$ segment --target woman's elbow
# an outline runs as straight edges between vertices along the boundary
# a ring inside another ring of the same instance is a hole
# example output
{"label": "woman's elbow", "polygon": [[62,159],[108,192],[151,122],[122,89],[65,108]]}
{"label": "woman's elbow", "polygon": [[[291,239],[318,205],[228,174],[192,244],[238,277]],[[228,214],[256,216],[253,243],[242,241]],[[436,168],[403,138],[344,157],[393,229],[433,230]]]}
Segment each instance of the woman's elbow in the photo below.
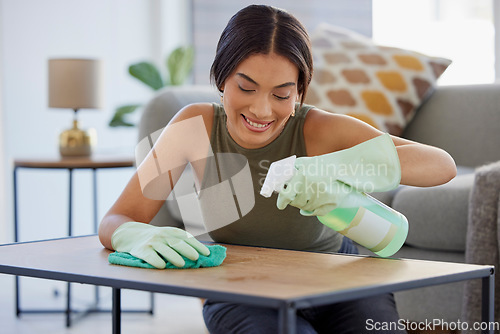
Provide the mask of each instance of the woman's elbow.
{"label": "woman's elbow", "polygon": [[443,184],[448,182],[455,178],[457,174],[457,169],[456,164],[453,158],[447,152],[444,160],[439,169],[439,175],[441,180],[440,184]]}

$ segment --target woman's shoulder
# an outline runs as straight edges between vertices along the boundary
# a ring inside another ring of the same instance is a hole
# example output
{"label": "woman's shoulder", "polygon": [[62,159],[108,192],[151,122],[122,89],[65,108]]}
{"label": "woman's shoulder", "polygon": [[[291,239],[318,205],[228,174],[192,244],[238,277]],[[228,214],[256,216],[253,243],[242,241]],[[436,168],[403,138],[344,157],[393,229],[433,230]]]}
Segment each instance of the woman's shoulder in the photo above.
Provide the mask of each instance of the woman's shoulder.
{"label": "woman's shoulder", "polygon": [[186,106],[179,111],[174,117],[170,123],[175,123],[186,120],[201,116],[205,125],[208,134],[212,133],[211,132],[214,116],[214,105],[211,103],[194,103]]}
{"label": "woman's shoulder", "polygon": [[350,116],[329,112],[313,107],[307,114],[304,125],[304,135],[307,151],[309,156],[321,155],[351,147],[358,143],[373,137],[379,135],[379,131],[366,123]]}
{"label": "woman's shoulder", "polygon": [[214,110],[213,103],[193,103],[184,107],[177,113],[173,119],[174,120],[181,119],[185,119],[195,117],[200,115],[204,117],[211,116],[213,117]]}

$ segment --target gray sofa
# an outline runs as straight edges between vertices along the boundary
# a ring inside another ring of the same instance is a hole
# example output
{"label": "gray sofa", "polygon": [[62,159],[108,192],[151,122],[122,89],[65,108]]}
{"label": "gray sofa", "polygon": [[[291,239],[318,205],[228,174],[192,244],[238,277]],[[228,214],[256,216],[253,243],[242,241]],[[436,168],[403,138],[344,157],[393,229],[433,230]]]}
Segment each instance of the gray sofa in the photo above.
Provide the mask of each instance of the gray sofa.
{"label": "gray sofa", "polygon": [[[406,244],[396,255],[397,257],[459,262],[465,262],[466,240],[469,198],[474,179],[474,168],[500,159],[500,85],[486,84],[465,86],[440,86],[422,106],[403,134],[405,138],[443,148],[452,155],[458,166],[459,175],[447,184],[435,187],[421,188],[402,186],[392,192],[372,194],[408,217],[410,228]],[[406,319],[417,321],[436,319],[455,321],[461,317],[461,308],[463,296],[463,283],[456,283],[441,286],[396,293],[401,316]],[[166,125],[178,110],[188,104],[198,102],[217,102],[219,98],[214,88],[207,86],[167,87],[158,93],[145,107],[139,126],[139,141]],[[199,235],[203,233],[196,211],[196,203],[182,203],[178,205],[174,200],[168,200],[152,223],[158,225],[184,226]],[[179,186],[192,189],[193,182],[188,171]],[[193,208],[182,212],[181,208]]]}

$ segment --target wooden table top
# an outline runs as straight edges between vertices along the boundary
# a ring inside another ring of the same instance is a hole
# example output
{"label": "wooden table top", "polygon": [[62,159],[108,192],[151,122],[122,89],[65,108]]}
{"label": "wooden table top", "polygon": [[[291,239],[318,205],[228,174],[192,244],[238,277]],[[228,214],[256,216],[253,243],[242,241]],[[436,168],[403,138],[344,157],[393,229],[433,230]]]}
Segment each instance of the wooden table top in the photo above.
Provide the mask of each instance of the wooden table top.
{"label": "wooden table top", "polygon": [[396,291],[414,287],[412,284],[424,286],[473,278],[487,277],[492,267],[487,266],[430,261],[399,259],[389,259],[361,256],[316,253],[231,245],[227,245],[227,257],[221,266],[212,268],[188,269],[143,269],[109,264],[107,258],[110,252],[101,245],[97,236],[87,236],[35,242],[13,244],[0,246],[0,272],[53,279],[65,280],[92,284],[212,298],[216,295],[222,296],[233,295],[248,298],[267,299],[280,302],[284,300],[303,301],[314,297],[338,295],[340,299],[357,291],[370,290],[372,295],[377,291]]}
{"label": "wooden table top", "polygon": [[133,167],[135,163],[134,158],[130,156],[97,155],[93,155],[89,157],[59,157],[61,156],[45,157],[17,158],[13,160],[14,167],[35,168],[106,168],[129,167]]}

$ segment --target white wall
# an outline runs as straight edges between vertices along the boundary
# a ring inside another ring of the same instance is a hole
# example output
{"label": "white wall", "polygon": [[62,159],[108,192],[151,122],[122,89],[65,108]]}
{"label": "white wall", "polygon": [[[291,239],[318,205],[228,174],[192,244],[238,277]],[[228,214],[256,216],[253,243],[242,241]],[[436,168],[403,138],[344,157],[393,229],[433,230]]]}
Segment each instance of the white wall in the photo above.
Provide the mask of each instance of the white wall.
{"label": "white wall", "polygon": [[[495,33],[495,80],[496,82],[500,82],[500,33]],[[493,1],[494,21],[495,31],[500,30],[500,2],[498,1]]]}
{"label": "white wall", "polygon": [[[3,135],[4,131],[3,112],[2,85],[2,68],[0,65],[0,243],[4,243],[8,240],[7,237],[7,225],[6,220],[7,220],[5,200],[6,196],[5,174],[6,172],[4,166],[5,157],[4,150],[4,140]],[[2,39],[3,39],[3,28],[0,23],[0,64],[2,63],[3,47]],[[3,4],[1,0],[0,1],[0,17],[2,17],[2,11]]]}
{"label": "white wall", "polygon": [[[155,14],[158,7],[167,12],[172,5],[179,5],[176,1],[142,0],[95,0],[77,1],[55,0],[0,0],[2,7],[0,14],[0,51],[0,77],[3,112],[3,124],[0,139],[0,158],[3,139],[5,146],[1,175],[6,178],[6,197],[2,196],[0,207],[6,208],[7,218],[0,217],[0,231],[3,241],[12,239],[12,193],[11,160],[18,157],[57,156],[57,137],[60,131],[71,126],[72,114],[71,110],[51,109],[47,108],[47,59],[51,57],[94,57],[104,60],[105,98],[103,110],[80,110],[79,119],[83,127],[95,127],[98,133],[97,153],[122,153],[133,154],[137,134],[135,129],[109,128],[107,124],[116,106],[131,103],[142,103],[152,96],[152,91],[139,82],[131,78],[127,72],[128,64],[145,59],[154,60],[170,46],[162,42],[170,35],[181,36],[176,30],[153,34],[155,26],[164,26],[163,17]],[[62,236],[66,233],[67,210],[67,174],[60,171],[21,170],[19,174],[19,200],[21,235],[23,240]],[[91,173],[86,171],[76,173],[74,188],[75,194],[74,233],[91,233]],[[99,216],[101,217],[116,198],[132,173],[130,170],[102,171],[99,175]]]}
{"label": "white wall", "polygon": [[499,1],[485,0],[373,0],[373,39],[376,44],[398,47],[416,51],[424,54],[452,59],[452,63],[439,79],[438,85],[447,85],[482,84],[493,82],[495,77],[494,61],[495,53],[495,28],[493,22],[493,8]]}
{"label": "white wall", "polygon": [[191,22],[191,0],[151,0],[151,18],[150,33],[153,40],[158,41],[152,45],[152,51],[153,59],[159,64],[164,64],[168,52],[179,46],[192,45]]}

